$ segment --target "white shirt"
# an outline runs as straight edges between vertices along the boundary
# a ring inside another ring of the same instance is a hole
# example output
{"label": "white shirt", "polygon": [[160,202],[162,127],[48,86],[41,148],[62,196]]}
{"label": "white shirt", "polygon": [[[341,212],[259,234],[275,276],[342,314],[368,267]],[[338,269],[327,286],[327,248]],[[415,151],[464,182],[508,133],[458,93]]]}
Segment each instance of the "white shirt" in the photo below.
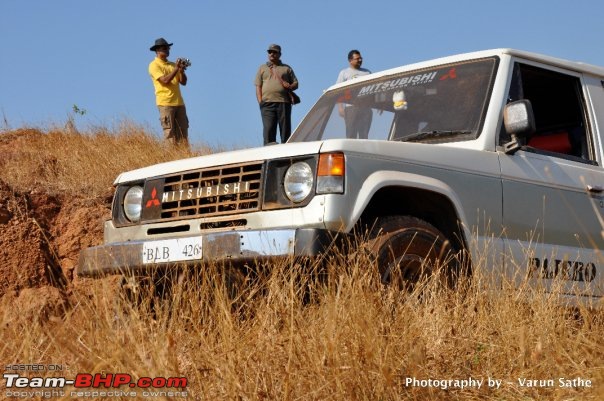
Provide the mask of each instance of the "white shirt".
{"label": "white shirt", "polygon": [[371,72],[370,70],[363,68],[355,69],[351,67],[348,67],[348,68],[341,70],[338,76],[336,83],[339,83],[353,79],[359,76],[370,74]]}

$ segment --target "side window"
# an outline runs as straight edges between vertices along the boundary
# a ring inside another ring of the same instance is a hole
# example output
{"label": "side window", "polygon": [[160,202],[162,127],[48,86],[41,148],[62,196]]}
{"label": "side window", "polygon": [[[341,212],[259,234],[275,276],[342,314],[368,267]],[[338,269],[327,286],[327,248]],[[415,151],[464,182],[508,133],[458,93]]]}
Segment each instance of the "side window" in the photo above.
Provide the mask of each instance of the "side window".
{"label": "side window", "polygon": [[[519,63],[515,63],[513,76],[507,102],[523,99],[528,99],[532,103],[536,126],[536,132],[528,139],[526,150],[531,151],[553,153],[565,158],[574,159],[593,160],[593,154],[591,145],[588,139],[588,126],[585,121],[584,104],[580,81],[577,77]],[[504,143],[510,139],[503,130],[499,142]]]}

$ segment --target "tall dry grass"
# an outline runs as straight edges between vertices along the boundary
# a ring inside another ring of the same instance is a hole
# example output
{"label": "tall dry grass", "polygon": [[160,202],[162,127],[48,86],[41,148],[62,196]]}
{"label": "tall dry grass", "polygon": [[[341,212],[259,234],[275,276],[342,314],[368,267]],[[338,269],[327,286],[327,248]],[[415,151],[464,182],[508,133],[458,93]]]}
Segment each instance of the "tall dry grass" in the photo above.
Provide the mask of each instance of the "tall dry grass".
{"label": "tall dry grass", "polygon": [[[221,267],[213,266],[183,273],[164,288],[162,297],[143,292],[126,297],[113,278],[90,282],[75,292],[73,304],[63,319],[20,321],[18,317],[3,316],[0,332],[5,341],[0,347],[0,360],[66,364],[68,377],[80,373],[129,373],[137,377],[187,377],[189,398],[199,400],[599,400],[604,396],[604,349],[601,344],[604,332],[604,314],[596,309],[561,307],[555,298],[528,287],[493,291],[480,276],[465,282],[455,291],[443,289],[428,280],[421,295],[404,293],[380,286],[371,259],[360,254],[352,258],[340,254],[327,264],[327,274],[313,274],[314,267],[292,261],[263,266],[245,281],[229,279]],[[482,388],[424,388],[408,385],[407,378],[442,380],[483,379]],[[567,389],[558,387],[560,378],[591,380],[592,387]],[[555,380],[555,387],[531,388],[520,386],[519,379]],[[487,386],[488,378],[504,381],[499,389]]]}
{"label": "tall dry grass", "polygon": [[79,131],[67,123],[67,128],[50,127],[46,128],[23,128],[0,133],[0,154],[2,154],[0,178],[17,190],[29,189],[40,185],[49,191],[93,197],[104,193],[118,175],[122,172],[158,163],[211,153],[212,150],[202,145],[195,146],[191,149],[173,147],[151,133],[143,127],[131,121],[122,121],[115,127],[98,126]]}
{"label": "tall dry grass", "polygon": [[[120,277],[78,281],[62,317],[23,316],[6,307],[0,311],[0,361],[5,364],[16,363],[62,364],[66,378],[74,378],[77,373],[127,373],[139,377],[187,377],[188,399],[204,400],[604,400],[604,312],[580,306],[573,308],[561,306],[558,299],[526,285],[516,289],[506,278],[498,278],[504,285],[495,285],[483,272],[491,266],[476,265],[472,279],[459,285],[455,291],[443,289],[428,281],[421,296],[388,289],[379,283],[373,260],[364,254],[348,255],[334,254],[318,275],[318,266],[293,260],[262,266],[245,280],[220,266],[209,266],[177,276],[164,286],[162,296],[145,291],[125,293]],[[102,129],[87,133],[54,131],[26,133],[18,147],[27,153],[20,166],[8,165],[1,175],[15,186],[41,185],[59,191],[74,191],[96,196],[122,171],[190,154],[171,150],[136,126],[113,133]],[[406,385],[409,378],[421,380],[483,380],[481,388],[427,388]],[[592,388],[559,388],[559,377],[590,380]],[[554,387],[534,388],[520,386],[519,379],[555,380]],[[500,388],[487,387],[487,379],[503,380]],[[76,399],[68,395],[52,399]],[[164,396],[153,399],[183,399]],[[1,389],[0,398],[5,397],[6,389]],[[142,400],[142,389],[135,389]]]}

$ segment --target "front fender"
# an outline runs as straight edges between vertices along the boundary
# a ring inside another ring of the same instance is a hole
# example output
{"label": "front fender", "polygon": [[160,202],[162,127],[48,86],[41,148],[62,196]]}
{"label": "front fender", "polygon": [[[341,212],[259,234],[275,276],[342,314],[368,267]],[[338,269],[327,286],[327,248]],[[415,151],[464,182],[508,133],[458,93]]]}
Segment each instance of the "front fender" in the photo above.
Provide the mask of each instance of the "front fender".
{"label": "front fender", "polygon": [[[381,189],[387,187],[400,187],[421,189],[441,194],[450,200],[460,221],[467,222],[466,217],[461,205],[461,201],[452,188],[444,182],[434,178],[411,173],[396,171],[385,171],[371,173],[363,183],[357,194],[349,224],[346,228],[346,232],[350,231],[360,218],[363,212],[375,194]],[[468,228],[464,223],[463,228],[466,239],[469,238],[470,233]]]}

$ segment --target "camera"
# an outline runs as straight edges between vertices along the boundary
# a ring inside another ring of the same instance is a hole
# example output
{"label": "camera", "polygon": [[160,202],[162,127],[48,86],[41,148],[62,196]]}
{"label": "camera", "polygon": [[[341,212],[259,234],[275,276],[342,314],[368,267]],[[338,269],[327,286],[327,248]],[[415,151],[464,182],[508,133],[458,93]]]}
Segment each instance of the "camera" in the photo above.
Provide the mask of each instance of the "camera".
{"label": "camera", "polygon": [[186,58],[177,58],[176,63],[181,65],[182,66],[186,68],[191,66],[191,62],[190,59]]}

